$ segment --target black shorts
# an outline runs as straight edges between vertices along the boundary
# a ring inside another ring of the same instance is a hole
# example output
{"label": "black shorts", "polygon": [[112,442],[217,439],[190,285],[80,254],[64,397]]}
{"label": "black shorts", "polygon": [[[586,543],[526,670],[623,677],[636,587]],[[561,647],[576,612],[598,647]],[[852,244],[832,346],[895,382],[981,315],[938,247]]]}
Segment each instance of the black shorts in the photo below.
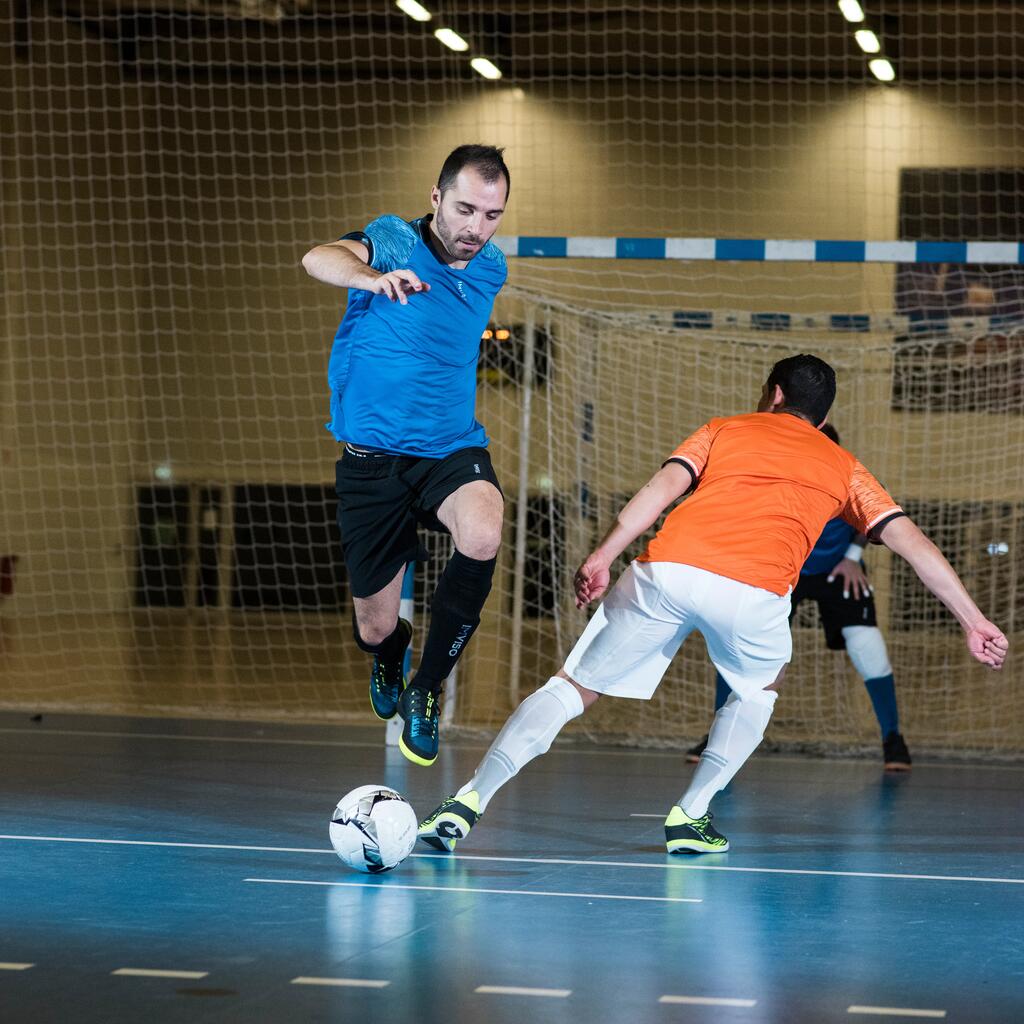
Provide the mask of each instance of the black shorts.
{"label": "black shorts", "polygon": [[383,589],[406,563],[428,557],[418,541],[417,525],[439,532],[449,532],[436,516],[437,507],[452,493],[464,484],[477,480],[486,480],[501,490],[487,450],[479,447],[466,448],[439,459],[373,453],[364,455],[354,454],[348,447],[336,464],[337,516],[352,595],[361,598],[369,597]]}
{"label": "black shorts", "polygon": [[874,598],[871,594],[859,599],[843,597],[843,579],[837,576],[830,584],[827,573],[801,575],[791,597],[791,622],[800,602],[804,600],[816,600],[828,648],[832,650],[844,650],[846,645],[841,630],[847,626],[877,626]]}

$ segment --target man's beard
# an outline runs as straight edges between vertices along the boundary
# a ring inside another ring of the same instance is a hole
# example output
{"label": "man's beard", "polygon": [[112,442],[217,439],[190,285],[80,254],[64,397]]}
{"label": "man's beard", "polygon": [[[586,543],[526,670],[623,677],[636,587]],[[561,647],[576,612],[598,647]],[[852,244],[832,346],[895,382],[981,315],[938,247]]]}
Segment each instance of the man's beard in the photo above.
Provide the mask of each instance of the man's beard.
{"label": "man's beard", "polygon": [[480,252],[483,246],[482,239],[473,238],[472,241],[478,246],[464,255],[459,254],[460,240],[454,237],[445,220],[439,207],[435,215],[435,223],[437,230],[437,234],[448,256],[455,260],[468,262]]}

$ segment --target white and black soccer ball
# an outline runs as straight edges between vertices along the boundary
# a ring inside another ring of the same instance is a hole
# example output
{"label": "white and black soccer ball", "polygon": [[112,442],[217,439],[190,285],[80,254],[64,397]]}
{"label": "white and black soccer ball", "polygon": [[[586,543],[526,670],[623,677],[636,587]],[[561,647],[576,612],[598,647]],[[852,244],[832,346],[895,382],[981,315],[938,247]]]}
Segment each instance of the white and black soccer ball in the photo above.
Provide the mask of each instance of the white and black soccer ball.
{"label": "white and black soccer ball", "polygon": [[416,842],[418,822],[412,807],[398,792],[383,786],[366,785],[349,792],[337,804],[329,826],[330,839],[338,856],[348,867],[361,872],[377,874],[392,870],[410,854]]}

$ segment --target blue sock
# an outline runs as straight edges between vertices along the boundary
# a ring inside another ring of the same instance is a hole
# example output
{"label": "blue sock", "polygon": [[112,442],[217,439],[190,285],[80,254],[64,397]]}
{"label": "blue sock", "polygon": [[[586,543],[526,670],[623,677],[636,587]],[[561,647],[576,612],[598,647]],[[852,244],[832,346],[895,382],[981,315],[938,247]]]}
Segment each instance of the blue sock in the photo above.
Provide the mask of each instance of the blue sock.
{"label": "blue sock", "polygon": [[872,702],[881,731],[883,739],[891,732],[900,732],[893,674],[882,677],[865,680],[865,686]]}
{"label": "blue sock", "polygon": [[731,691],[731,689],[726,681],[716,671],[715,713],[726,703]]}

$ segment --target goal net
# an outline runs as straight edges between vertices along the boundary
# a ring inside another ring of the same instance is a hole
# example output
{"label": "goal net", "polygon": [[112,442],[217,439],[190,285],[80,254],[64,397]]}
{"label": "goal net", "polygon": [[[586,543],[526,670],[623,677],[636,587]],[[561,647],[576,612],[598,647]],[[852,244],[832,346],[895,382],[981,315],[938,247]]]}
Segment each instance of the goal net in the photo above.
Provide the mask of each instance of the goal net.
{"label": "goal net", "polygon": [[[504,144],[514,180],[504,224],[511,274],[481,348],[479,410],[506,495],[506,529],[493,591],[451,697],[457,726],[490,731],[559,665],[587,620],[571,602],[571,574],[622,504],[683,437],[712,416],[750,410],[771,363],[792,352],[813,351],[836,366],[841,387],[833,418],[843,438],[948,554],[983,609],[1016,640],[1020,633],[1024,436],[1023,318],[1019,84],[999,75],[1005,24],[921,10],[892,23],[881,4],[860,4],[898,74],[891,86],[876,80],[838,7],[725,2],[612,4],[557,2],[424,4],[432,20],[419,23],[392,4],[288,0],[71,0],[59,6],[23,5],[0,17],[0,248],[0,708],[367,722],[366,660],[351,640],[351,601],[334,523],[333,442],[327,433],[326,359],[345,296],[305,277],[298,262],[305,251],[387,212],[417,217],[446,152],[466,140]],[[966,658],[956,625],[903,564],[874,548],[866,556],[896,677],[903,727],[914,749],[1022,754],[1024,702],[1012,659],[999,685]],[[844,655],[827,652],[812,608],[794,622],[795,658],[768,739],[835,750],[878,744],[867,696]],[[698,636],[688,640],[653,702],[603,702],[572,729],[579,735],[638,744],[689,745],[708,728],[714,678]],[[447,538],[433,537],[415,580],[416,650],[422,648],[432,588],[448,554]],[[432,32],[451,27],[471,44],[465,54],[445,49]],[[989,54],[996,72],[983,79],[966,74],[972,55]],[[505,76],[487,81],[467,63],[488,56]],[[958,243],[907,258],[914,241]],[[879,254],[862,242],[902,240]],[[964,238],[1003,246],[967,249]]]}

